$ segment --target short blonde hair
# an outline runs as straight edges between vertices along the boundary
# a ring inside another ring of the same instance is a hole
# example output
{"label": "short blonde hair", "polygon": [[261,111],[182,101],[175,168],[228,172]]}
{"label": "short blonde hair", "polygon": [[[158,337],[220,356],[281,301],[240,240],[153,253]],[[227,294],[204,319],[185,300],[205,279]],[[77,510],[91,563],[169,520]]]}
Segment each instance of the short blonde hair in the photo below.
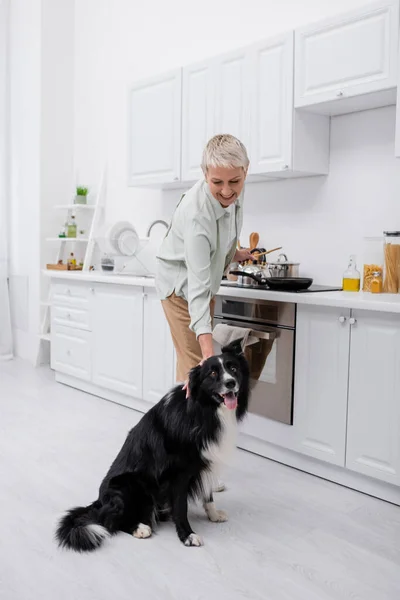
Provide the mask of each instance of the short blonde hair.
{"label": "short blonde hair", "polygon": [[208,168],[211,167],[237,168],[241,167],[247,171],[249,164],[249,160],[246,148],[242,142],[231,134],[218,134],[209,140],[203,152],[201,167],[205,174]]}

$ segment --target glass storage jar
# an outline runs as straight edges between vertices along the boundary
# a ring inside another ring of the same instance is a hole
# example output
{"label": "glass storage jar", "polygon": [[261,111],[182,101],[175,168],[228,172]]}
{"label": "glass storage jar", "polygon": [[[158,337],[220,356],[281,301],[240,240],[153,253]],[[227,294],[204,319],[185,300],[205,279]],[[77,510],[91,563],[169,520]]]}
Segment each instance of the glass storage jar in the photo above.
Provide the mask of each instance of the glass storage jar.
{"label": "glass storage jar", "polygon": [[400,231],[384,231],[384,284],[383,288],[386,293],[398,293],[400,290]]}
{"label": "glass storage jar", "polygon": [[371,290],[371,284],[374,272],[380,272],[383,277],[384,256],[383,247],[383,236],[376,236],[372,237],[364,237],[363,244],[363,279],[362,290],[369,293]]}

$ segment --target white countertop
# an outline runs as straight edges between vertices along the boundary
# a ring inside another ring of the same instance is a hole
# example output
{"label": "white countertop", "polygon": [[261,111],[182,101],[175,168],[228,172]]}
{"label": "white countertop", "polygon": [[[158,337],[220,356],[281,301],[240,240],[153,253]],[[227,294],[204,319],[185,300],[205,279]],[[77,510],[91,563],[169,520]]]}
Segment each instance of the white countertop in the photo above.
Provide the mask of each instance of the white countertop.
{"label": "white countertop", "polygon": [[[250,289],[221,286],[217,294],[228,297],[262,299],[313,305],[327,306],[394,313],[400,313],[400,294],[375,294],[360,292],[344,292],[340,291],[328,292],[293,293],[287,292],[280,292],[263,289]],[[155,288],[154,278],[140,277],[125,275],[110,274],[106,275],[99,271],[85,272],[72,272],[43,270],[45,274],[51,278],[93,282],[112,283],[120,285],[129,285]]]}
{"label": "white countertop", "polygon": [[57,279],[65,279],[77,281],[99,282],[104,283],[111,283],[121,285],[126,285],[155,288],[155,282],[154,277],[137,277],[129,275],[105,274],[100,271],[72,271],[50,270],[44,269],[43,272],[46,276]]}

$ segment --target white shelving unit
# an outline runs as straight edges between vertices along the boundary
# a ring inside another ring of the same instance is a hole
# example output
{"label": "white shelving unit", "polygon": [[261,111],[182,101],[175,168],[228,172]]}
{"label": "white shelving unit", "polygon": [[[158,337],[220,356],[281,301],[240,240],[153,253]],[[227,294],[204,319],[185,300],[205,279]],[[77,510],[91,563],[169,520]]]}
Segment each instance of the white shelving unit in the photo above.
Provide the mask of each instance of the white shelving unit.
{"label": "white shelving unit", "polygon": [[47,243],[48,242],[60,242],[64,243],[73,242],[75,243],[80,242],[88,242],[90,238],[86,237],[76,238],[72,238],[64,237],[66,238],[55,237],[46,238]]}
{"label": "white shelving unit", "polygon": [[[88,236],[72,238],[66,237],[48,237],[45,241],[52,244],[59,244],[55,262],[57,263],[64,258],[67,245],[74,243],[77,244],[86,244],[82,270],[87,272],[90,268],[96,243],[95,236],[101,218],[103,206],[103,196],[104,188],[105,170],[104,168],[101,178],[95,203],[93,204],[63,204],[54,206],[54,210],[66,211],[67,217],[74,213],[84,212],[85,213],[92,213]],[[41,341],[51,342],[50,327],[50,313],[51,303],[49,298],[45,301],[41,302],[41,306],[44,310],[42,321],[40,337]],[[41,353],[39,350],[38,357],[39,362]]]}

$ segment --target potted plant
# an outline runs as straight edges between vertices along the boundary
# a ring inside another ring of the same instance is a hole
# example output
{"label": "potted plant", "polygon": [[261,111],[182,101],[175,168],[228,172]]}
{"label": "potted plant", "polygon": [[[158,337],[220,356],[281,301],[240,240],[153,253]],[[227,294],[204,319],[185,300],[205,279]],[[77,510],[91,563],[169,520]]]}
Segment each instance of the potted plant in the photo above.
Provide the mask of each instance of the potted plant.
{"label": "potted plant", "polygon": [[87,199],[88,189],[87,187],[77,186],[76,190],[75,203],[76,204],[87,204]]}

